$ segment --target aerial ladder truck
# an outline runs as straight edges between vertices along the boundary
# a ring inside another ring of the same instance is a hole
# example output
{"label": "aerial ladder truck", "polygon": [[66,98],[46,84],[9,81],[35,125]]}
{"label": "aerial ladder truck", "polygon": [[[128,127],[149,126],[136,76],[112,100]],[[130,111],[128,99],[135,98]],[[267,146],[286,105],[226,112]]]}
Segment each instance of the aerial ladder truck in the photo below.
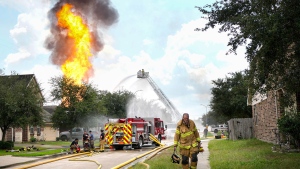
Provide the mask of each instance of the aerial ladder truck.
{"label": "aerial ladder truck", "polygon": [[158,96],[161,102],[165,105],[167,110],[168,110],[172,117],[172,121],[175,122],[177,122],[180,118],[181,120],[181,115],[174,105],[172,103],[166,96],[163,92],[153,80],[150,76],[149,73],[150,72],[145,72],[144,69],[137,71],[137,78],[142,78],[147,79],[147,80],[154,90],[154,91]]}

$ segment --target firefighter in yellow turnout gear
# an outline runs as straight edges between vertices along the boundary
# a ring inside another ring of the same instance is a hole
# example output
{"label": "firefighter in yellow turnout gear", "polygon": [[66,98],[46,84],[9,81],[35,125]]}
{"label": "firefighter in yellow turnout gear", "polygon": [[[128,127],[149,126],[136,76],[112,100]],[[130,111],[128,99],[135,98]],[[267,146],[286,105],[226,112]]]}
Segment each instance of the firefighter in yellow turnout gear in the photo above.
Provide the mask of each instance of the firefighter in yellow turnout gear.
{"label": "firefighter in yellow turnout gear", "polygon": [[197,157],[201,143],[199,133],[195,125],[194,121],[189,119],[189,114],[184,112],[183,116],[182,120],[181,120],[177,123],[177,127],[174,138],[174,152],[178,146],[180,149],[180,153],[182,156],[182,165],[183,169],[189,169],[189,158],[191,158],[191,162],[190,167],[192,169],[196,169],[197,167],[197,163],[198,159]]}

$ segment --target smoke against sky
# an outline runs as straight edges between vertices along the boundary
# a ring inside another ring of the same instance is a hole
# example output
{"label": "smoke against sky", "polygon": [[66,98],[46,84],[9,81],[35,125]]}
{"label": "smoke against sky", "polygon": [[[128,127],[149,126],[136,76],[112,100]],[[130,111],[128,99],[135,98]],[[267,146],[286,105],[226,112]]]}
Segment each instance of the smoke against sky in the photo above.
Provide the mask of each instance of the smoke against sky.
{"label": "smoke against sky", "polygon": [[[118,21],[118,12],[111,6],[111,2],[108,0],[90,0],[86,1],[78,0],[61,0],[54,5],[54,6],[48,13],[48,18],[50,21],[50,29],[51,35],[46,38],[45,43],[45,47],[52,52],[50,56],[52,63],[59,66],[63,65],[70,57],[74,60],[74,51],[78,50],[75,44],[76,42],[73,37],[67,36],[69,31],[70,33],[71,31],[69,27],[62,27],[60,24],[62,19],[60,19],[58,14],[62,9],[65,4],[70,4],[71,8],[71,12],[82,19],[84,23],[83,24],[88,27],[88,36],[90,36],[91,41],[90,48],[91,52],[94,56],[103,49],[104,43],[99,30],[107,28],[113,24]],[[93,74],[93,70],[91,66],[90,72],[89,74]],[[74,36],[87,36],[85,35],[77,34]],[[82,29],[77,25],[75,25],[75,28]]]}

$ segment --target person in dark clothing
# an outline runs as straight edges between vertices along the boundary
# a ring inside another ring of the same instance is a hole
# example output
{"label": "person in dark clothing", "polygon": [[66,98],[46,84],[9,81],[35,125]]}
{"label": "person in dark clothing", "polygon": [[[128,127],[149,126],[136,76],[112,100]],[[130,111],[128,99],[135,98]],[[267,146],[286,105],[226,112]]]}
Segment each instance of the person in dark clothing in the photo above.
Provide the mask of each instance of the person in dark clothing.
{"label": "person in dark clothing", "polygon": [[206,127],[204,130],[204,137],[207,138],[208,130]]}
{"label": "person in dark clothing", "polygon": [[75,150],[77,153],[81,150],[80,149],[78,143],[78,138],[77,138],[73,141],[72,142],[70,146],[70,153],[73,154]]}
{"label": "person in dark clothing", "polygon": [[83,148],[84,146],[86,141],[89,141],[89,134],[85,131],[84,130],[83,139]]}
{"label": "person in dark clothing", "polygon": [[93,150],[94,148],[94,137],[91,130],[90,132],[89,130],[90,136],[90,141],[89,139],[90,143],[90,146]]}
{"label": "person in dark clothing", "polygon": [[103,152],[104,151],[105,137],[104,130],[101,130],[100,141],[99,139],[100,143],[100,145],[99,148],[100,146],[100,151]]}

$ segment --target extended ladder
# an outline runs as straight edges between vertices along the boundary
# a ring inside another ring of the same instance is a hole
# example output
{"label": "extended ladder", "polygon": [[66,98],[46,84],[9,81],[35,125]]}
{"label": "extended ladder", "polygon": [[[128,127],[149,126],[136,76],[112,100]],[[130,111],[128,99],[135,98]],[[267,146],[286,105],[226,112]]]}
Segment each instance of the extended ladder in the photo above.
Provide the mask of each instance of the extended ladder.
{"label": "extended ladder", "polygon": [[149,75],[149,72],[144,72],[143,68],[142,70],[139,70],[137,74],[137,78],[146,78],[154,90],[154,91],[158,96],[159,98],[166,107],[168,111],[169,110],[172,117],[172,121],[177,122],[180,118],[181,120],[181,115],[174,105],[172,103],[165,95],[162,91]]}

